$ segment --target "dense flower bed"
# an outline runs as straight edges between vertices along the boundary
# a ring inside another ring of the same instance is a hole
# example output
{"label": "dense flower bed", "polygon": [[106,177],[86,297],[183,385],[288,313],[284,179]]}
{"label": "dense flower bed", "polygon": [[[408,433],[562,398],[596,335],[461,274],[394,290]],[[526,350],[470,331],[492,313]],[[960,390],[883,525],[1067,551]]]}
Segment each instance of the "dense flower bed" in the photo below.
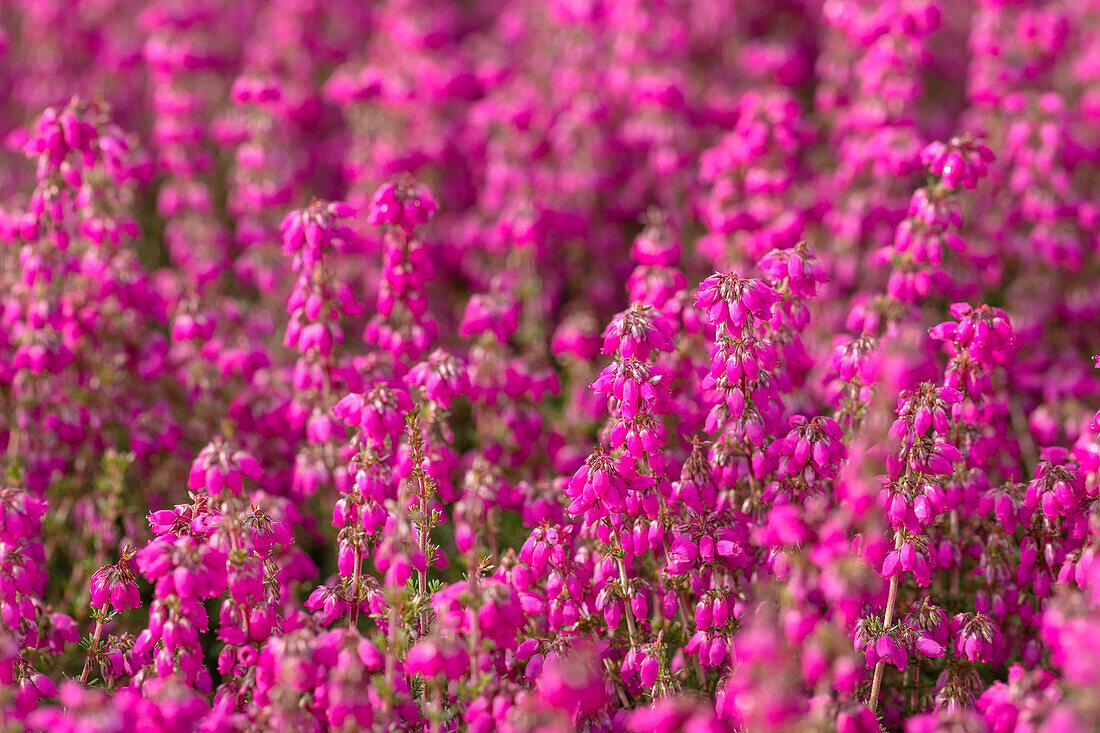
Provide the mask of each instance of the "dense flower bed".
{"label": "dense flower bed", "polygon": [[0,13],[0,732],[471,731],[1100,731],[1100,390],[1091,355],[1100,351],[1100,3],[1095,0],[387,0],[10,0]]}

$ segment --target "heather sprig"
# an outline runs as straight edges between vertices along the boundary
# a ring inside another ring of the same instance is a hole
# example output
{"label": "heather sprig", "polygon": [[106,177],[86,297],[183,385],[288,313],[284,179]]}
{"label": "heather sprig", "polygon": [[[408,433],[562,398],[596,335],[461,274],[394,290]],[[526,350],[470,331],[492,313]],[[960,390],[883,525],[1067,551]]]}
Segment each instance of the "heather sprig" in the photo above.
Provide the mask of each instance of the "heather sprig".
{"label": "heather sprig", "polygon": [[908,0],[431,3],[402,1],[11,0],[0,11],[0,731],[64,731],[587,731],[1071,731],[1097,728],[1095,654],[1100,596],[1100,385],[1095,376],[1100,70],[1100,6],[1096,3]]}

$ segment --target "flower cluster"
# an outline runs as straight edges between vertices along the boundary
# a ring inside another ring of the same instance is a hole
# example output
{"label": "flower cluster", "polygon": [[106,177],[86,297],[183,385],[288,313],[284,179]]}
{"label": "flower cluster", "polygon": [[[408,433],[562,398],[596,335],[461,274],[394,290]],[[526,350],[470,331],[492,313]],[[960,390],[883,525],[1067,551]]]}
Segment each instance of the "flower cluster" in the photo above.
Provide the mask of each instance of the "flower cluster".
{"label": "flower cluster", "polygon": [[0,730],[97,732],[393,731],[503,733],[1069,731],[1100,729],[1100,441],[1100,288],[1100,0],[779,0],[772,2],[573,0],[455,3],[414,0],[8,0],[0,15]]}

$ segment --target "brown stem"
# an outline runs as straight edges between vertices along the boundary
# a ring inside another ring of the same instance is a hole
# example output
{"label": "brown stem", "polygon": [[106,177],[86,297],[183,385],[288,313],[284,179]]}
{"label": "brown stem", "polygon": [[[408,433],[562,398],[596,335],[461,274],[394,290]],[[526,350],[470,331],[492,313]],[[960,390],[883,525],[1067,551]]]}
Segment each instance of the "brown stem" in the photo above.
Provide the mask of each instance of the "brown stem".
{"label": "brown stem", "polygon": [[911,707],[915,714],[917,710],[919,701],[919,691],[918,687],[919,677],[919,667],[915,662],[910,669],[910,673],[912,689],[911,696]]}
{"label": "brown stem", "polygon": [[[633,616],[633,611],[628,598],[624,612],[627,623],[628,632],[631,648],[635,648],[636,644],[636,629]],[[616,558],[619,571],[620,579],[624,595],[626,594],[629,583],[624,560],[620,555]],[[615,538],[618,551],[622,552],[622,544],[618,530],[615,530]]]}
{"label": "brown stem", "polygon": [[86,660],[80,679],[80,684],[86,684],[90,673],[94,656],[105,624],[103,618],[98,617],[92,640],[89,646],[88,653]]}
{"label": "brown stem", "polygon": [[360,606],[360,598],[359,593],[361,577],[361,562],[360,549],[357,543],[354,549],[354,566],[351,591],[351,607],[349,617],[349,627],[353,628],[357,625]]}
{"label": "brown stem", "polygon": [[[887,604],[884,616],[883,627],[884,631],[891,626],[895,609],[900,573],[891,577]],[[881,683],[884,671],[884,662],[880,661],[876,664],[868,706],[872,711],[876,711],[881,689]],[[895,540],[895,551],[899,551],[903,542],[899,532]]]}
{"label": "brown stem", "polygon": [[622,682],[618,682],[615,686],[617,694],[624,709],[630,709],[630,702],[626,695],[626,693],[622,686]]}
{"label": "brown stem", "polygon": [[[479,672],[478,665],[480,641],[480,629],[479,616],[477,612],[470,614],[470,631],[468,638],[470,665],[469,673],[471,686],[476,683]],[[470,586],[473,599],[478,600],[480,574],[476,556],[476,548],[471,553],[471,561],[472,571],[470,575]]]}
{"label": "brown stem", "polygon": [[8,445],[7,456],[9,464],[17,457],[19,453],[22,434],[21,430],[16,429],[11,431]]}
{"label": "brown stem", "polygon": [[[685,610],[687,605],[684,594],[679,593],[678,613],[686,636],[691,627]],[[699,662],[694,656],[686,655],[690,661],[696,675],[699,685],[702,686],[705,678]]]}
{"label": "brown stem", "polygon": [[[418,570],[419,582],[419,590],[422,600],[428,596],[427,575],[427,560],[429,522],[428,515],[428,501],[423,482],[423,477],[418,475],[418,486],[420,494],[420,509],[422,516],[422,524],[418,533],[419,549],[425,564],[423,570]],[[427,634],[428,619],[426,610],[421,610],[421,635]]]}

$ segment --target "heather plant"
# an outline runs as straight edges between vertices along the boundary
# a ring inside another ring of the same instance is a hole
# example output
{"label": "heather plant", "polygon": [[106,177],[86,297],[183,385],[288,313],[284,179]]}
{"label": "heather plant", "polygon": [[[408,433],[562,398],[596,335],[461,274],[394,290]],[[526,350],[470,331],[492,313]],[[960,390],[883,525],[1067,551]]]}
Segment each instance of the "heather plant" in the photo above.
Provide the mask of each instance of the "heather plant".
{"label": "heather plant", "polygon": [[0,731],[487,731],[1064,732],[1100,729],[1100,560],[1100,404],[1097,265],[1100,5],[1092,0],[894,0],[438,2],[434,1],[10,0],[0,17]]}

